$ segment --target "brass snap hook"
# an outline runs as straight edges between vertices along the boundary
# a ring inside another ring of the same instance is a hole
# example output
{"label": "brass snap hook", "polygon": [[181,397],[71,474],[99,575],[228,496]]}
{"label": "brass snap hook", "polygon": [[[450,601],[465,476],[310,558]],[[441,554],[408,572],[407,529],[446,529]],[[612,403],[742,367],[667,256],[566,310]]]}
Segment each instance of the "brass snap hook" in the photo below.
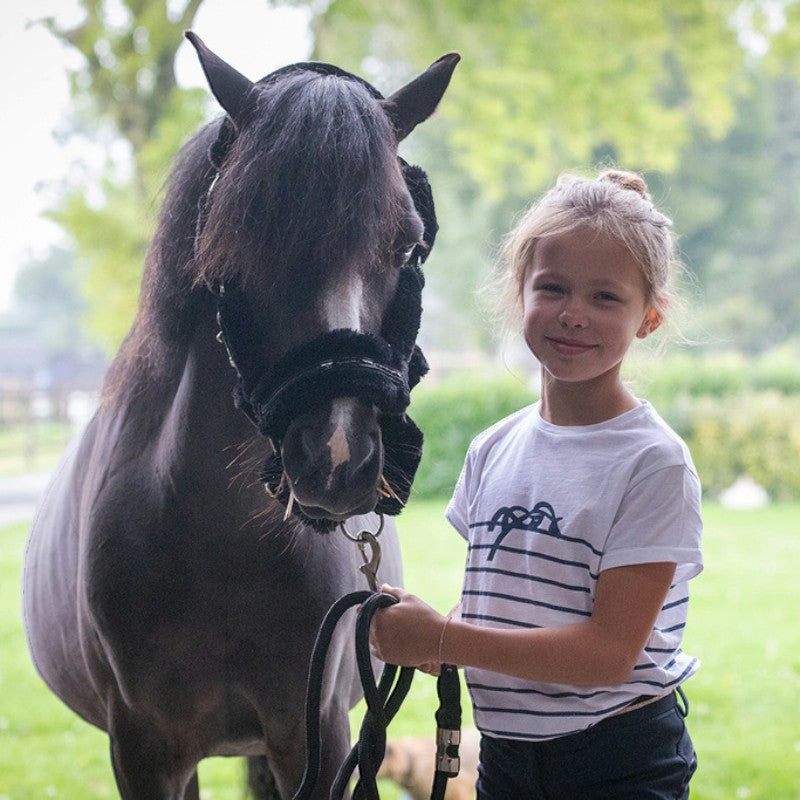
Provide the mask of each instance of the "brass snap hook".
{"label": "brass snap hook", "polygon": [[[377,578],[377,571],[380,564],[381,556],[381,549],[379,544],[375,535],[368,531],[362,531],[358,537],[357,542],[362,558],[364,562],[359,569],[366,576],[369,588],[376,593],[379,589]],[[370,549],[369,555],[367,552],[367,545]]]}
{"label": "brass snap hook", "polygon": [[370,589],[375,592],[379,591],[377,577],[377,573],[381,558],[381,549],[377,540],[384,528],[384,515],[379,513],[379,527],[374,534],[366,529],[355,535],[348,532],[344,522],[339,523],[339,527],[345,537],[357,544],[363,561],[360,570],[366,577]]}

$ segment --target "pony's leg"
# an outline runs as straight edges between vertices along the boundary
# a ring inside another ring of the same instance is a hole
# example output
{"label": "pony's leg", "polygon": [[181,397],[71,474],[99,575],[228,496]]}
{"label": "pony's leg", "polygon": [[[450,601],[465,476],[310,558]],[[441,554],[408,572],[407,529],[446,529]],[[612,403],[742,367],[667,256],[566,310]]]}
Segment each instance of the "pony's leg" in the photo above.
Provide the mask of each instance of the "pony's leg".
{"label": "pony's leg", "polygon": [[[305,720],[301,719],[292,729],[294,733],[290,734],[285,726],[279,729],[274,722],[266,725],[268,740],[269,762],[280,794],[266,796],[270,800],[274,797],[291,798],[299,787],[305,768]],[[349,718],[346,709],[337,705],[323,712],[320,719],[322,748],[319,777],[310,796],[311,800],[327,800],[334,779],[350,748]]]}
{"label": "pony's leg", "polygon": [[265,756],[252,756],[247,758],[247,784],[252,796],[253,800],[281,800],[281,796],[278,790],[273,773]]}
{"label": "pony's leg", "polygon": [[330,789],[351,748],[351,734],[347,706],[333,705],[321,717],[322,759],[318,786],[321,790],[319,797],[328,799]]}
{"label": "pony's leg", "polygon": [[195,766],[178,764],[171,756],[167,742],[153,736],[145,727],[130,721],[115,718],[112,725],[111,738],[111,757],[114,774],[122,800],[199,800],[199,788]]}
{"label": "pony's leg", "polygon": [[[330,790],[338,772],[348,755],[351,748],[351,736],[348,711],[346,707],[337,705],[328,709],[321,719],[322,759],[320,771],[320,776],[317,787],[319,798],[328,798]],[[350,797],[348,792],[345,797]]]}
{"label": "pony's leg", "polygon": [[199,781],[196,768],[191,778],[184,791],[183,800],[200,800],[199,785]]}

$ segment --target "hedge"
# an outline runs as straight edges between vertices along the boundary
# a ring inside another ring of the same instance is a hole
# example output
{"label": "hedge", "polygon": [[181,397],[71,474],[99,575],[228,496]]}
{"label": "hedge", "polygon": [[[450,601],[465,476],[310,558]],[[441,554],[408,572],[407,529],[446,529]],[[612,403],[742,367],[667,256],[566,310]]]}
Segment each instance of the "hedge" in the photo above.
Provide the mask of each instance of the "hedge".
{"label": "hedge", "polygon": [[534,395],[521,380],[507,373],[481,374],[457,374],[437,383],[424,381],[414,390],[408,413],[424,433],[423,455],[413,488],[414,497],[437,497],[451,494],[461,469],[468,447],[474,436],[500,419],[534,401]]}
{"label": "hedge", "polygon": [[706,496],[714,497],[744,474],[766,489],[772,500],[791,500],[800,498],[800,394],[787,395],[771,390],[762,392],[751,392],[725,397],[678,397],[671,404],[658,408],[665,419],[685,440],[692,454]]}
{"label": "hedge", "polygon": [[[683,365],[683,380],[674,360],[642,390],[664,418],[687,442],[707,497],[713,498],[744,474],[763,486],[774,500],[800,499],[800,379],[794,392],[794,375],[788,370],[775,370],[772,382],[765,378],[769,370],[733,369],[722,363],[715,369],[697,359]],[[475,435],[496,421],[535,400],[534,395],[522,380],[506,373],[457,375],[438,382],[422,383],[415,391],[409,413],[426,435],[423,456],[413,490],[415,497],[449,496],[458,477],[467,448]]]}

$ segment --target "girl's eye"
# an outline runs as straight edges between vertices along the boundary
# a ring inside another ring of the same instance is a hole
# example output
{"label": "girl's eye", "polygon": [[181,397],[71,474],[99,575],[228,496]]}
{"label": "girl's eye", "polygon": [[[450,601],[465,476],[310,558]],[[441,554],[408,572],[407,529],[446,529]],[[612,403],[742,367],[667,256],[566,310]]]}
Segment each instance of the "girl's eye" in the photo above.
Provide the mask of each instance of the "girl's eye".
{"label": "girl's eye", "polygon": [[535,287],[540,291],[550,294],[561,294],[565,291],[563,287],[557,284],[553,283],[548,283]]}
{"label": "girl's eye", "polygon": [[602,292],[597,294],[597,299],[606,302],[616,302],[619,298],[615,295],[611,293],[607,292]]}

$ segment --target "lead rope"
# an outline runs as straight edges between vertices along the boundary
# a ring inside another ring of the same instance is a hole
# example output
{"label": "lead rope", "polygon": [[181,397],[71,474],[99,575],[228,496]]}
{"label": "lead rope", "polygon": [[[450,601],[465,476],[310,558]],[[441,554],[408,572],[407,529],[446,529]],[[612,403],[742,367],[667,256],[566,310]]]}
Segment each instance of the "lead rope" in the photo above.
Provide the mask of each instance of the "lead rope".
{"label": "lead rope", "polygon": [[437,679],[437,693],[440,705],[435,714],[437,725],[437,742],[436,765],[430,800],[443,800],[448,779],[456,777],[460,769],[459,747],[461,738],[461,724],[460,683],[457,666],[449,664],[441,664],[440,673]]}
{"label": "lead rope", "polygon": [[[369,634],[372,618],[377,610],[399,602],[393,596],[378,591],[377,574],[381,552],[377,539],[383,528],[383,515],[377,532],[363,531],[356,536],[349,534],[343,524],[339,526],[347,538],[357,543],[364,562],[360,569],[366,576],[370,589],[349,593],[334,603],[325,616],[317,636],[312,654],[306,700],[306,730],[307,760],[302,782],[291,800],[308,800],[319,776],[321,757],[320,709],[325,658],[336,626],[345,612],[356,605],[360,605],[356,620],[355,641],[356,661],[367,707],[357,742],[340,767],[329,793],[330,800],[342,799],[357,766],[359,777],[353,792],[353,800],[380,800],[377,785],[377,773],[385,754],[387,728],[407,695],[413,678],[414,668],[385,664],[379,682],[375,682],[369,648]],[[437,727],[437,758],[431,800],[443,800],[447,779],[457,775],[459,767],[458,749],[461,719],[460,688],[457,667],[443,664],[437,684],[440,706],[436,713]]]}

